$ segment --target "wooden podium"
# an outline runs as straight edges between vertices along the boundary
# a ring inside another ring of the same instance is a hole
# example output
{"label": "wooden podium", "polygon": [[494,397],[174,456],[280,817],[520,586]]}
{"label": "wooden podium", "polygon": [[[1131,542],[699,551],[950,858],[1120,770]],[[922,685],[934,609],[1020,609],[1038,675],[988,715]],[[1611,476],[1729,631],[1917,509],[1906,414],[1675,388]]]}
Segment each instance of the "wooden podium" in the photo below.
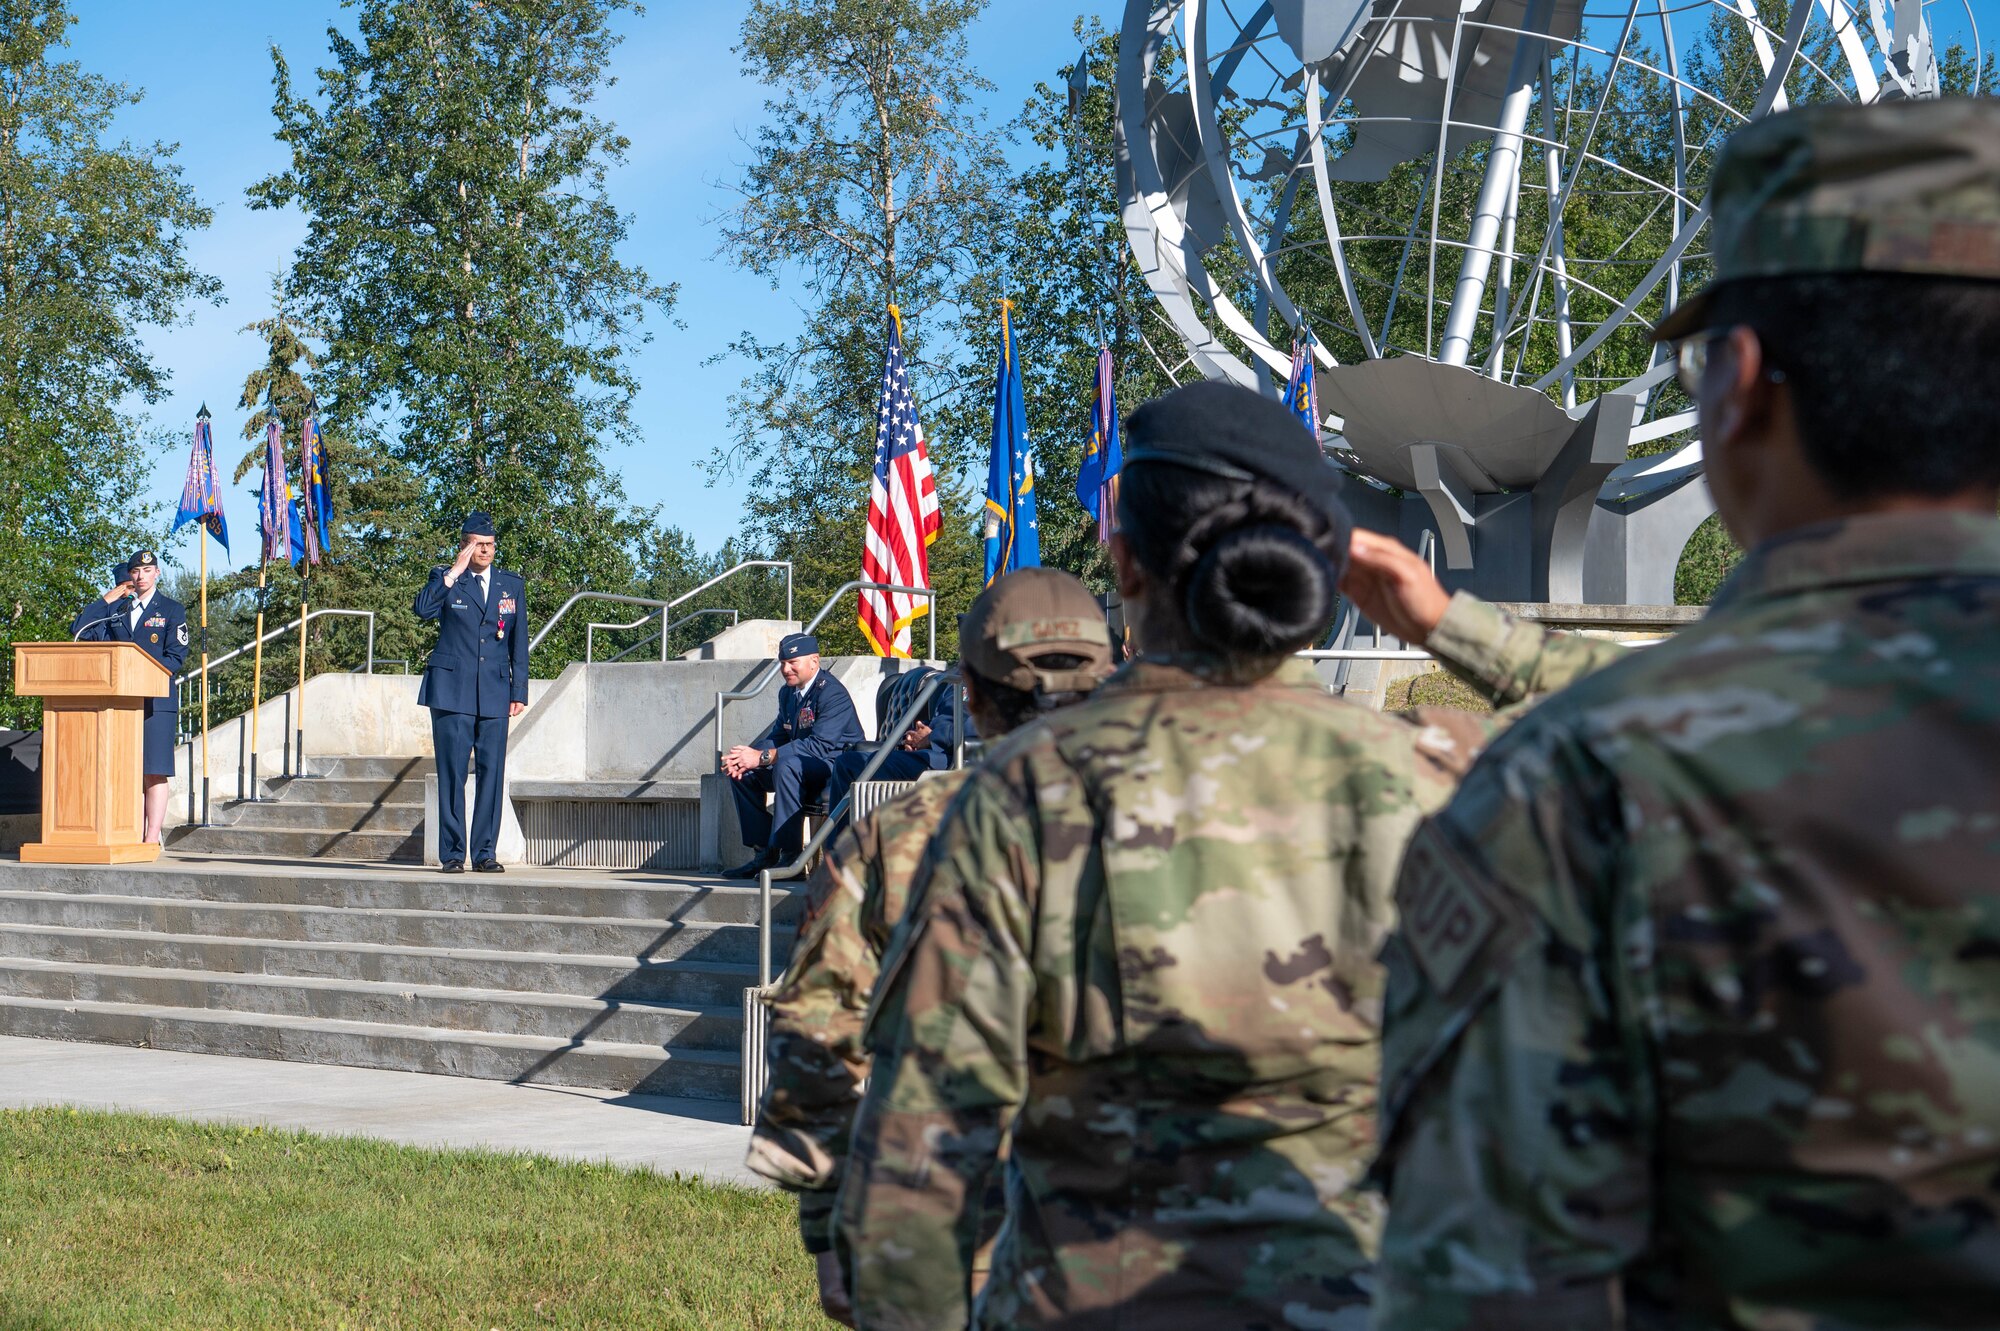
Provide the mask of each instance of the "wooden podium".
{"label": "wooden podium", "polygon": [[140,646],[127,642],[46,642],[15,645],[15,693],[44,698],[41,761],[42,787],[42,841],[21,846],[23,862],[101,864],[147,862],[159,858],[161,846],[142,841],[143,722],[146,699],[168,696],[172,674]]}

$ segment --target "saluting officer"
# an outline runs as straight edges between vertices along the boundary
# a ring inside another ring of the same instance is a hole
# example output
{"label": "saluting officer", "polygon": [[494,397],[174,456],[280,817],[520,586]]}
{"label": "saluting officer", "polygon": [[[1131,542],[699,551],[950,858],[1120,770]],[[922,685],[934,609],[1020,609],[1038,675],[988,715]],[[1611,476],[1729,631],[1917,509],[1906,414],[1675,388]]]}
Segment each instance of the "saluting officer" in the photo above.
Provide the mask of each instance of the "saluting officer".
{"label": "saluting officer", "polygon": [[[825,790],[833,774],[832,763],[840,753],[865,741],[850,695],[843,685],[820,667],[819,645],[814,635],[797,632],[781,639],[778,663],[785,681],[774,722],[750,745],[738,745],[722,756],[721,769],[731,779],[743,840],[753,851],[750,861],[725,872],[723,877],[748,878],[801,849],[802,805]],[[763,807],[766,793],[773,796],[771,810]]]}
{"label": "saluting officer", "polygon": [[522,576],[494,565],[497,535],[490,516],[474,511],[463,522],[461,548],[452,566],[435,569],[412,606],[419,618],[440,621],[439,642],[428,661],[417,701],[431,710],[434,747],[439,777],[439,854],[443,873],[463,872],[468,852],[464,821],[464,788],[469,754],[478,775],[471,842],[473,866],[478,872],[503,872],[496,850],[503,790],[508,721],[526,709],[529,676],[526,592]]}
{"label": "saluting officer", "polygon": [[[74,639],[84,641],[119,641],[135,643],[177,675],[187,657],[189,638],[185,609],[179,602],[157,590],[159,567],[154,551],[142,549],[114,569],[114,585],[82,608],[71,624]],[[174,751],[178,718],[178,690],[171,688],[165,697],[146,699],[143,729],[144,842],[155,843],[161,840],[171,778],[175,768]]]}

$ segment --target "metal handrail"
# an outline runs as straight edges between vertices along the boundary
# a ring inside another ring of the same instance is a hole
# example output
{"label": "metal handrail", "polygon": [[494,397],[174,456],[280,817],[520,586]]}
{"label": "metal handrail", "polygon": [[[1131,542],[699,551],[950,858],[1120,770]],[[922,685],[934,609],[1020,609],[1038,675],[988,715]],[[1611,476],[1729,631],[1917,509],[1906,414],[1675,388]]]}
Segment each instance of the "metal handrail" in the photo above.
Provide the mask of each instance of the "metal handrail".
{"label": "metal handrail", "polygon": [[602,600],[617,603],[647,606],[656,610],[663,609],[668,603],[664,600],[584,590],[574,593],[561,605],[557,611],[530,640],[528,649],[531,653],[561,621],[576,604],[586,599]]}
{"label": "metal handrail", "polygon": [[[301,620],[295,619],[287,624],[270,630],[258,638],[179,676],[175,676],[172,682],[183,689],[190,682],[232,660],[252,651],[259,644],[268,642],[300,628]],[[305,618],[306,622],[325,616],[363,617],[368,621],[366,667],[363,673],[371,673],[374,662],[375,613],[370,611],[334,608],[311,609]]]}
{"label": "metal handrail", "polygon": [[786,574],[786,611],[785,618],[788,623],[793,617],[794,601],[793,563],[787,560],[750,560],[743,561],[667,603],[669,608],[679,605],[696,595],[717,585],[737,573],[747,569],[760,567],[783,568]]}
{"label": "metal handrail", "polygon": [[[529,651],[533,651],[578,602],[590,599],[645,606],[662,613],[746,569],[761,567],[780,567],[786,570],[786,619],[790,621],[793,604],[793,575],[791,561],[749,560],[738,564],[676,598],[666,600],[584,590],[571,595],[530,640]],[[652,617],[648,615],[628,626],[634,627]]]}
{"label": "metal handrail", "polygon": [[[874,590],[894,594],[923,596],[930,604],[930,610],[926,617],[929,622],[929,651],[926,659],[936,660],[936,594],[933,589],[900,586],[856,579],[845,584],[833,593],[810,623],[806,624],[802,632],[811,634],[851,590]],[[718,760],[723,750],[723,711],[727,702],[746,700],[760,695],[777,675],[777,662],[768,662],[756,682],[746,689],[733,691],[717,691],[714,717],[714,743]]]}
{"label": "metal handrail", "polygon": [[[372,675],[377,662],[374,654],[376,617],[373,611],[323,607],[311,610],[303,617],[272,629],[252,641],[218,657],[205,661],[196,669],[174,677],[170,682],[182,692],[181,703],[186,701],[185,692],[190,680],[203,680],[216,669],[266,643],[288,634],[321,617],[361,617],[368,622],[363,672]],[[189,822],[194,823],[193,730],[186,730],[176,738],[176,744],[186,743],[189,753]],[[239,733],[238,799],[245,795],[245,755],[242,739],[248,728],[245,722],[245,730]],[[251,775],[249,793],[255,798],[255,753],[247,756]],[[287,766],[290,760],[290,719],[285,726]],[[204,777],[202,823],[207,821],[207,785]],[[253,696],[246,717],[261,705],[262,700]],[[300,767],[303,771],[303,733],[300,729]],[[285,694],[289,710],[289,688]],[[188,709],[184,707],[180,710],[183,717]]]}
{"label": "metal handrail", "polygon": [[771,886],[774,880],[797,878],[839,826],[851,804],[853,787],[872,779],[914,723],[926,713],[926,709],[942,688],[957,685],[959,677],[956,668],[936,673],[921,684],[906,709],[891,726],[883,730],[874,753],[837,804],[833,806],[796,857],[786,864],[760,870],[759,987],[771,984],[771,939],[772,933]]}
{"label": "metal handrail", "polygon": [[[740,1063],[740,1097],[744,1122],[751,1123],[768,1073],[761,1055],[767,1011],[754,997],[772,984],[771,945],[773,929],[772,884],[775,878],[796,878],[830,838],[850,807],[853,789],[873,778],[902,736],[926,709],[941,687],[952,686],[956,710],[961,699],[956,669],[925,679],[901,716],[883,731],[876,750],[841,800],[831,810],[791,863],[759,870],[759,983],[756,990],[746,992],[742,1056]],[[954,757],[954,767],[959,763],[962,751]]]}
{"label": "metal handrail", "polygon": [[[667,624],[661,634],[651,635],[608,658],[607,663],[619,661],[652,643],[656,637],[662,637],[700,617],[715,615],[728,615],[732,617],[732,627],[741,623],[741,609],[717,607],[697,610]],[[649,616],[625,625],[600,624],[594,623],[587,628],[624,629],[634,628],[648,621]],[[591,662],[592,658],[590,635],[587,631],[586,663]],[[665,648],[661,657],[665,660]]]}

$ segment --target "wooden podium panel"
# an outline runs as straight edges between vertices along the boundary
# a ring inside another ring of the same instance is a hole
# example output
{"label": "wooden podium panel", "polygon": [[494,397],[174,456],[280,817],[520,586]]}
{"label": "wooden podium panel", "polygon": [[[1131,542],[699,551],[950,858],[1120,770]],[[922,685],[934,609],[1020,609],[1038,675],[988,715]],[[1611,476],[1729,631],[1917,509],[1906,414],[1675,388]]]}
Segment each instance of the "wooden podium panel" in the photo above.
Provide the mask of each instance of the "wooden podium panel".
{"label": "wooden podium panel", "polygon": [[142,842],[143,723],[146,698],[167,696],[172,681],[168,670],[136,644],[117,642],[17,643],[15,657],[16,694],[43,697],[42,840],[20,848],[23,862],[108,864],[152,861],[160,856],[160,845]]}

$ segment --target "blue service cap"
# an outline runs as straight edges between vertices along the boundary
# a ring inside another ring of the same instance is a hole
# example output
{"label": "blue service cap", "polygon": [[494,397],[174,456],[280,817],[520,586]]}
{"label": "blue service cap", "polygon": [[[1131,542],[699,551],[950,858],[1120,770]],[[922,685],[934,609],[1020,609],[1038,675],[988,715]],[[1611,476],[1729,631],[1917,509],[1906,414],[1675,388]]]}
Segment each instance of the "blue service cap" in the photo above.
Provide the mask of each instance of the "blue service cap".
{"label": "blue service cap", "polygon": [[473,511],[466,516],[462,525],[461,536],[495,537],[497,535],[491,516],[482,511]]}
{"label": "blue service cap", "polygon": [[821,648],[816,637],[808,633],[795,633],[787,635],[781,639],[778,657],[779,661],[789,661],[807,655],[818,655]]}

